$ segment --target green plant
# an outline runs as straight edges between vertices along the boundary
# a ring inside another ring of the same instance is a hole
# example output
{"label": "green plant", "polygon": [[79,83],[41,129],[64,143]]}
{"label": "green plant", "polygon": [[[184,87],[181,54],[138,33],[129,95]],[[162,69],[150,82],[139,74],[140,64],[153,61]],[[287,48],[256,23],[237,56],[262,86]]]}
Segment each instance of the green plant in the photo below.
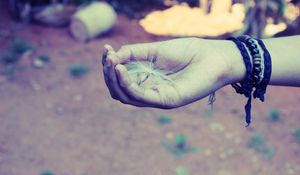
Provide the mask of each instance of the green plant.
{"label": "green plant", "polygon": [[9,64],[14,63],[18,61],[20,57],[14,54],[10,54],[8,55],[2,56],[1,58],[1,62],[3,62],[5,64]]}
{"label": "green plant", "polygon": [[84,64],[75,63],[71,65],[70,65],[68,69],[71,76],[72,75],[74,77],[80,77],[84,75],[88,72],[90,71],[90,67],[89,66]]}
{"label": "green plant", "polygon": [[164,125],[168,124],[172,122],[172,119],[170,117],[166,116],[161,116],[161,118],[160,116],[158,120],[159,124]]}
{"label": "green plant", "polygon": [[29,50],[32,50],[33,48],[30,43],[23,39],[19,38],[16,38],[12,40],[10,49],[10,53],[6,55],[1,57],[1,62],[3,62],[5,64],[9,64],[18,62],[22,55],[23,54]]}
{"label": "green plant", "polygon": [[184,167],[180,166],[175,168],[177,169],[174,171],[176,171],[176,175],[189,175],[188,170]]}
{"label": "green plant", "polygon": [[16,67],[15,66],[11,64],[7,64],[6,66],[5,64],[5,72],[7,75],[8,79],[12,80],[13,79],[14,79],[16,71]]}
{"label": "green plant", "polygon": [[186,136],[182,135],[175,135],[172,143],[170,143],[166,140],[164,140],[162,141],[162,145],[168,150],[175,155],[179,157],[181,157],[188,153],[194,152],[198,152],[199,150],[198,148],[189,146],[187,143],[188,142],[188,138]]}
{"label": "green plant", "polygon": [[296,130],[293,135],[294,135],[294,136],[299,144],[300,144],[300,128],[296,129]]}
{"label": "green plant", "polygon": [[54,173],[48,170],[43,172],[42,171],[41,175],[54,175]]}
{"label": "green plant", "polygon": [[276,122],[280,120],[281,120],[282,116],[280,111],[278,109],[274,109],[274,108],[270,110],[270,115],[269,113],[270,119],[270,120]]}
{"label": "green plant", "polygon": [[250,139],[248,146],[253,149],[259,152],[264,152],[266,148],[265,143],[265,138],[263,136],[259,135],[253,135]]}
{"label": "green plant", "polygon": [[11,51],[12,55],[16,55],[19,56],[25,53],[26,51],[31,50],[33,49],[32,45],[27,41],[24,39],[20,38],[16,38],[14,39],[13,40],[11,46]]}
{"label": "green plant", "polygon": [[270,147],[267,147],[265,143],[265,138],[263,136],[259,135],[256,134],[256,135],[251,136],[250,141],[249,139],[248,147],[253,149],[258,152],[263,154],[264,158],[267,160],[273,157],[273,156],[275,152],[274,148]]}
{"label": "green plant", "polygon": [[268,160],[273,157],[275,152],[274,148],[269,147],[269,148],[266,149],[264,153],[264,157],[267,161]]}

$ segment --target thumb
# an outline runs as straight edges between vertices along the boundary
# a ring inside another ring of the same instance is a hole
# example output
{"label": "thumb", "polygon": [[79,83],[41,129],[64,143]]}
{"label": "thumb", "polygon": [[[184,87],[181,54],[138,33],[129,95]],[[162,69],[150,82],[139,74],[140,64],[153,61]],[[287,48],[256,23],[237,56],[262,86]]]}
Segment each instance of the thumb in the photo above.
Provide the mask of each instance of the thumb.
{"label": "thumb", "polygon": [[125,45],[120,48],[116,53],[120,63],[126,63],[132,61],[151,61],[156,58],[157,43],[143,43],[141,44],[137,44]]}

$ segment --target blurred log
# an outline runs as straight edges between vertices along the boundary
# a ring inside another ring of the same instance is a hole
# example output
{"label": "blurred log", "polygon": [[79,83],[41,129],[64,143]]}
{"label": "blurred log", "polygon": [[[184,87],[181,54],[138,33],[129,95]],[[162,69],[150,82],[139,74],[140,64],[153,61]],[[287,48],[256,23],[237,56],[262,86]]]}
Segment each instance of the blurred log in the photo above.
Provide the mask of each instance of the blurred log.
{"label": "blurred log", "polygon": [[114,25],[116,21],[116,14],[112,7],[109,4],[101,2],[95,2],[83,8],[78,10],[71,20],[70,31],[72,35],[76,40],[81,41],[86,41],[95,37],[111,29]]}
{"label": "blurred log", "polygon": [[38,22],[49,26],[57,27],[66,26],[68,23],[69,25],[70,19],[71,17],[76,10],[76,8],[75,6],[59,4],[54,4],[46,6],[43,10],[42,10],[33,14],[33,19]]}

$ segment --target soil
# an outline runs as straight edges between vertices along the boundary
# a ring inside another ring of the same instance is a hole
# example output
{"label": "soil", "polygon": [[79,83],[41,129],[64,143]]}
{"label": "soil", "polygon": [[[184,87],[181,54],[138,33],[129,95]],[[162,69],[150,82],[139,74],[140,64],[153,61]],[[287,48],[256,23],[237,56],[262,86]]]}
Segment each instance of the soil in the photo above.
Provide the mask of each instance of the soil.
{"label": "soil", "polygon": [[[118,23],[112,31],[86,43],[77,42],[71,37],[67,28],[51,28],[35,24],[23,25],[15,21],[10,15],[6,8],[5,3],[1,2],[0,29],[1,57],[9,51],[9,44],[14,37],[21,37],[32,43],[35,49],[35,55],[43,54],[51,57],[51,63],[47,64],[42,68],[37,69],[32,66],[30,58],[25,58],[20,61],[18,71],[13,79],[9,80],[4,73],[0,73],[0,175],[155,175],[186,175],[183,170],[187,170],[189,175],[294,175],[300,174],[300,145],[293,134],[296,129],[300,127],[300,89],[288,87],[269,87],[266,97],[266,102],[262,103],[256,100],[253,104],[253,121],[250,127],[246,128],[244,121],[244,105],[247,101],[244,97],[237,95],[231,87],[225,87],[216,93],[216,100],[213,113],[209,112],[208,98],[180,108],[171,110],[164,110],[141,108],[125,105],[111,98],[103,80],[101,60],[101,51],[104,44],[108,43],[117,48],[124,44],[142,42],[147,42],[167,39],[147,34],[138,24],[137,20],[131,20],[121,15],[118,19]],[[199,152],[191,152],[179,157],[174,154],[161,144],[164,139],[170,141],[177,134],[187,136],[187,145],[198,148]],[[68,67],[74,63],[88,64],[92,70],[80,78],[74,78],[69,74]],[[280,120],[276,121],[269,118],[272,111],[279,112]],[[158,122],[161,116],[170,117],[171,123]],[[258,141],[257,136],[261,136],[264,143]]]}

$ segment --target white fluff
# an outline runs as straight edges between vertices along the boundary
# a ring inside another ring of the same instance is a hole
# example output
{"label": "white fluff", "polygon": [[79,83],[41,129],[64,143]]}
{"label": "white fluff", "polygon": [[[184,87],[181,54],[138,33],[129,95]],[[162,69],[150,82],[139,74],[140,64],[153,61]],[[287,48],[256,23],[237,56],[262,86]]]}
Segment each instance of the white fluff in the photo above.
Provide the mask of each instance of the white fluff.
{"label": "white fluff", "polygon": [[146,81],[151,78],[152,80],[151,79],[152,82],[154,78],[155,83],[160,83],[173,82],[173,81],[170,77],[166,76],[172,72],[162,71],[164,70],[155,69],[153,63],[144,61],[142,62],[138,61],[134,61],[124,65],[127,68],[128,72],[130,75],[134,75],[134,73],[137,77],[137,81],[139,85],[140,84]]}

